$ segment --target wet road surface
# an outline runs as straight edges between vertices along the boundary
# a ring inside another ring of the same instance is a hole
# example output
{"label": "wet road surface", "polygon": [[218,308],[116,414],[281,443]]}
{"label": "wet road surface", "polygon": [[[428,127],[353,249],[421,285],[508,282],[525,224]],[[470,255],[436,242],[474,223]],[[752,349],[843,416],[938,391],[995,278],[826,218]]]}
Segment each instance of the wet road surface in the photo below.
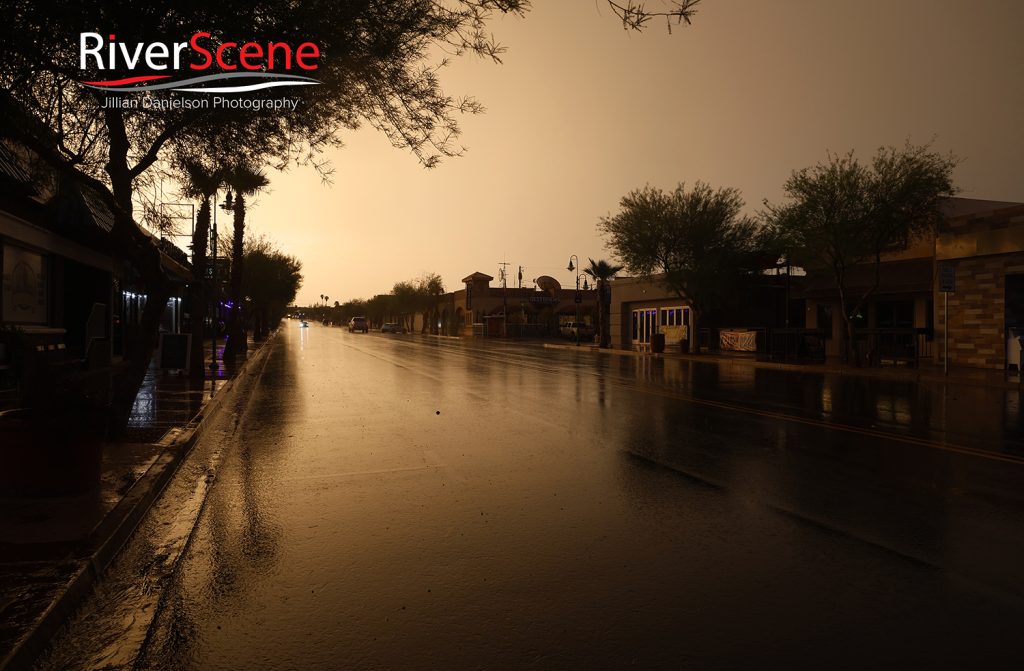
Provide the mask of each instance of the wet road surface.
{"label": "wet road surface", "polygon": [[[216,478],[179,564],[161,583],[158,607],[137,654],[110,664],[158,669],[579,668],[957,668],[1015,668],[1024,649],[1024,454],[1018,392],[831,377],[732,365],[371,334],[286,323],[247,406],[235,416],[233,430],[213,434]],[[82,657],[91,640],[110,636],[121,616],[72,628],[48,668]],[[147,570],[137,565],[121,571],[127,584]]]}

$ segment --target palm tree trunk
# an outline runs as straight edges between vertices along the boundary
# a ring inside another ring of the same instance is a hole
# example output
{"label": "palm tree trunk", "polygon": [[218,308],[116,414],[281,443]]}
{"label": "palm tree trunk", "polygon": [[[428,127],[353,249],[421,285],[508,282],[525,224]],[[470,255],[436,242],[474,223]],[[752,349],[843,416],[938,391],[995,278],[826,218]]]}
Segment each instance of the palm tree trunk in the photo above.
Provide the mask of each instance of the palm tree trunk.
{"label": "palm tree trunk", "polygon": [[232,362],[236,360],[238,355],[246,352],[247,348],[244,324],[242,320],[244,236],[245,220],[245,212],[244,195],[239,191],[236,196],[234,208],[234,217],[230,289],[231,301],[228,334],[228,342],[225,348],[225,358]]}
{"label": "palm tree trunk", "polygon": [[599,317],[600,348],[610,348],[611,344],[610,329],[610,288],[607,281],[601,281],[598,288],[599,308],[598,312]]}
{"label": "palm tree trunk", "polygon": [[194,380],[203,380],[205,376],[204,341],[204,322],[207,309],[206,271],[207,261],[207,243],[209,235],[211,212],[210,198],[206,197],[203,201],[197,216],[196,227],[193,236],[193,280],[189,287],[191,308],[191,332],[192,336],[190,366],[190,377]]}

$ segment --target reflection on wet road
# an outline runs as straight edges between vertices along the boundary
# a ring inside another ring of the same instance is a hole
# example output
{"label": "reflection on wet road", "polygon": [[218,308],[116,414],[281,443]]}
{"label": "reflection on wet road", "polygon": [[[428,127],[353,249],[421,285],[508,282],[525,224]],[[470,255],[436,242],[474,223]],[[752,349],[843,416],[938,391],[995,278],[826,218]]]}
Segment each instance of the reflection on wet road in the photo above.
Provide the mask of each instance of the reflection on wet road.
{"label": "reflection on wet road", "polygon": [[919,385],[786,372],[769,369],[527,347],[355,334],[323,327],[290,328],[277,339],[248,410],[230,440],[196,531],[165,596],[137,668],[305,668],[717,668],[791,665],[816,668],[973,667],[1019,658],[1024,593],[1020,560],[1024,555],[1024,456],[1018,392]]}

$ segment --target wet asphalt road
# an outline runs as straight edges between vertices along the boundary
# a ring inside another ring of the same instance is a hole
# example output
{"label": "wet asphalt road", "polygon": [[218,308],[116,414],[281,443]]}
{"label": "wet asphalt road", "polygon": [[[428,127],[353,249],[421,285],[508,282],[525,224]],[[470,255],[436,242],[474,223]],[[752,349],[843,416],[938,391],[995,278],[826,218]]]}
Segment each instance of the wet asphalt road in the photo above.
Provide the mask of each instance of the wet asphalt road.
{"label": "wet asphalt road", "polygon": [[289,322],[274,343],[261,380],[229,441],[195,532],[165,593],[136,668],[179,669],[733,668],[1017,668],[1024,645],[1024,454],[1018,392],[978,388],[955,389],[723,365],[508,345],[361,334]]}

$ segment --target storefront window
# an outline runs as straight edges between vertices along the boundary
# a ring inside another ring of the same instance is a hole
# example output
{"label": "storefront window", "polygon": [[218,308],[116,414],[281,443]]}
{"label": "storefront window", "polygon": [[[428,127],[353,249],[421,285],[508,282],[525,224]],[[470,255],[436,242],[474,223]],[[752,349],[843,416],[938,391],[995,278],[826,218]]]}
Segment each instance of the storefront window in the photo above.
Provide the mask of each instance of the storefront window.
{"label": "storefront window", "polygon": [[2,293],[3,313],[3,321],[12,323],[33,324],[46,324],[48,317],[46,258],[42,255],[23,248],[11,245],[3,245],[3,289]]}

